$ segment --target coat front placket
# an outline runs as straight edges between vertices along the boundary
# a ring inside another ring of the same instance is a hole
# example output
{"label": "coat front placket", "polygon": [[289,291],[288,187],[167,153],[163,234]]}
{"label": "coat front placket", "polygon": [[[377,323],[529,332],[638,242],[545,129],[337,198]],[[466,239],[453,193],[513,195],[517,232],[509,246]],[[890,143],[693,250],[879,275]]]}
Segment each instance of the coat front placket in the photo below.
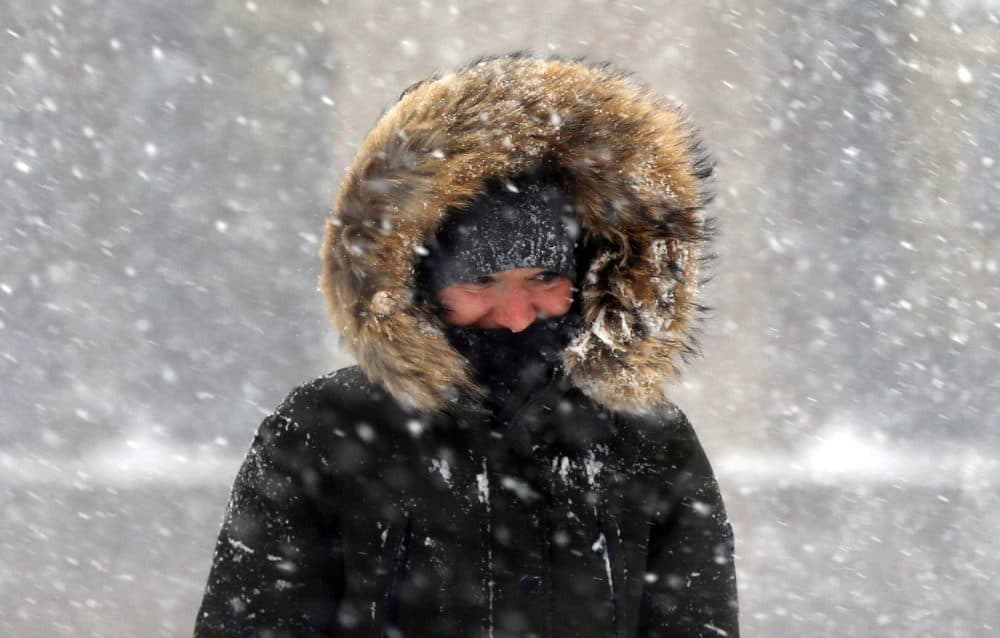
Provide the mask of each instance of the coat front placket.
{"label": "coat front placket", "polygon": [[[623,564],[615,553],[617,525],[606,513],[606,496],[603,484],[610,449],[607,441],[582,447],[555,445],[541,433],[580,427],[587,414],[563,414],[552,405],[559,402],[541,400],[528,403],[506,425],[509,440],[501,439],[498,432],[493,431],[494,444],[489,447],[490,509],[493,532],[494,572],[501,596],[495,599],[494,618],[504,635],[617,638],[619,599],[615,583],[624,583]],[[605,424],[587,421],[590,432],[607,428]]]}
{"label": "coat front placket", "polygon": [[539,485],[540,469],[536,461],[514,457],[499,429],[485,429],[479,439],[480,471],[477,476],[480,500],[484,510],[483,544],[488,606],[487,635],[491,638],[535,637],[546,638],[553,635],[551,611],[551,575],[549,571],[549,544],[550,532],[545,510],[546,498],[543,490]]}
{"label": "coat front placket", "polygon": [[414,469],[411,490],[414,496],[412,539],[401,590],[395,635],[409,636],[432,635],[444,637],[476,638],[488,635],[489,592],[483,533],[488,523],[487,504],[481,500],[480,472],[481,456],[470,442],[476,423],[467,420],[465,431],[457,431],[451,422],[441,429],[431,430],[416,438],[421,468]]}
{"label": "coat front placket", "polygon": [[552,613],[558,620],[553,637],[586,637],[617,638],[618,611],[620,592],[616,590],[616,581],[620,582],[621,563],[615,552],[616,526],[606,515],[605,498],[600,475],[596,470],[601,467],[596,448],[585,457],[558,455],[549,460],[547,477],[550,484],[549,515],[553,542],[551,559],[552,587],[555,593]]}

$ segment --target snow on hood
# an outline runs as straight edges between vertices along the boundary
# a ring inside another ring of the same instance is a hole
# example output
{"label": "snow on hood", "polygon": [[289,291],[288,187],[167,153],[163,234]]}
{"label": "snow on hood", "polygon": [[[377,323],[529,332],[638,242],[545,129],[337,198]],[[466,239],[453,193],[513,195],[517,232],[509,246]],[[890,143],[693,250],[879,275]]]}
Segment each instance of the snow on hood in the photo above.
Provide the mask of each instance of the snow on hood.
{"label": "snow on hood", "polygon": [[446,408],[461,390],[474,390],[466,360],[448,343],[438,319],[414,296],[415,268],[446,214],[470,202],[491,178],[512,178],[552,164],[568,177],[583,235],[596,249],[582,289],[584,326],[561,355],[568,379],[597,403],[614,410],[645,412],[668,403],[662,384],[677,375],[682,362],[697,354],[696,325],[703,309],[696,301],[713,224],[702,209],[710,198],[706,185],[713,169],[682,106],[660,97],[625,74],[603,65],[517,55],[482,59],[450,74],[430,77],[409,87],[365,138],[344,179],[325,228],[320,283],[332,321],[369,379],[382,385],[402,404],[429,411]]}

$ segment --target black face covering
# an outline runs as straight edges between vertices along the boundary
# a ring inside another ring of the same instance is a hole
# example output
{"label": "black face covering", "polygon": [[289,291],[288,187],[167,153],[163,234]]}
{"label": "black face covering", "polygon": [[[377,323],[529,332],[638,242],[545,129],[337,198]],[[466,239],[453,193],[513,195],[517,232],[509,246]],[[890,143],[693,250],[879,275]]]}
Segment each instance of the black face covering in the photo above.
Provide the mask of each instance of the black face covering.
{"label": "black face covering", "polygon": [[538,319],[523,331],[515,333],[505,328],[492,329],[446,325],[445,333],[452,346],[468,360],[475,376],[475,381],[487,391],[485,406],[495,410],[505,405],[516,403],[534,390],[542,387],[559,371],[562,352],[580,328],[581,322],[578,302],[574,303],[570,310],[562,316],[543,320]]}
{"label": "black face covering", "polygon": [[[540,268],[556,272],[575,282],[579,281],[583,243],[577,241],[579,233],[571,196],[554,184],[523,179],[513,188],[498,182],[489,186],[463,211],[452,211],[434,237],[426,242],[429,253],[419,264],[416,280],[420,298],[436,313],[440,314],[439,290],[456,282],[515,268]],[[582,322],[578,292],[569,311],[562,316],[549,319],[538,319],[523,331],[515,333],[506,328],[489,329],[443,325],[449,343],[468,360],[476,382],[487,392],[485,406],[496,412],[506,405],[517,405],[535,390],[544,387],[558,369],[561,353],[578,331]]]}

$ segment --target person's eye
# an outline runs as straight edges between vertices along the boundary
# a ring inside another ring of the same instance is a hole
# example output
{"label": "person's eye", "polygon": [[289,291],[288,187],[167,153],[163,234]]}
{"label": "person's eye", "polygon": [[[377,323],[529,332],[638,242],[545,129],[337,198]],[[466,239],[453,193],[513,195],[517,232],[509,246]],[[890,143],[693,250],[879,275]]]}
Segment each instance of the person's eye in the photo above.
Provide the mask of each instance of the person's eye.
{"label": "person's eye", "polygon": [[482,275],[473,278],[464,283],[474,288],[478,288],[486,286],[493,283],[493,278],[489,275]]}
{"label": "person's eye", "polygon": [[553,271],[545,271],[535,276],[536,280],[542,283],[551,283],[557,281],[562,275]]}

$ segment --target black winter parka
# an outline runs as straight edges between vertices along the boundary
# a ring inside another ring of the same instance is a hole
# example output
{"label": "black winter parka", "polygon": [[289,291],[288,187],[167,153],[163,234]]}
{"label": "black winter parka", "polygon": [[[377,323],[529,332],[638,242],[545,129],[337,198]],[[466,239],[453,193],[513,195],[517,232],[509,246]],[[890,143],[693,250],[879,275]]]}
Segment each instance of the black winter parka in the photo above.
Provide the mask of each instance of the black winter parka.
{"label": "black winter parka", "polygon": [[471,406],[455,415],[424,416],[401,408],[353,367],[298,387],[261,426],[235,483],[195,631],[199,638],[230,636],[653,637],[738,636],[732,533],[711,468],[688,421],[677,409],[644,419],[602,410],[561,378],[516,399],[498,414]]}
{"label": "black winter parka", "polygon": [[[345,176],[324,232],[320,285],[335,327],[359,364],[297,387],[261,425],[233,487],[195,630],[197,638],[271,636],[628,638],[738,635],[733,535],[711,467],[687,419],[664,395],[665,386],[698,350],[695,325],[705,308],[697,302],[713,224],[704,214],[712,165],[683,109],[609,66],[517,55],[483,60],[410,86],[365,139]],[[559,358],[555,372],[492,409],[479,402],[468,359],[448,342],[442,321],[414,294],[418,263],[438,229],[487,186],[541,172],[555,176],[576,206],[580,240],[588,255],[577,293],[581,321]]]}

